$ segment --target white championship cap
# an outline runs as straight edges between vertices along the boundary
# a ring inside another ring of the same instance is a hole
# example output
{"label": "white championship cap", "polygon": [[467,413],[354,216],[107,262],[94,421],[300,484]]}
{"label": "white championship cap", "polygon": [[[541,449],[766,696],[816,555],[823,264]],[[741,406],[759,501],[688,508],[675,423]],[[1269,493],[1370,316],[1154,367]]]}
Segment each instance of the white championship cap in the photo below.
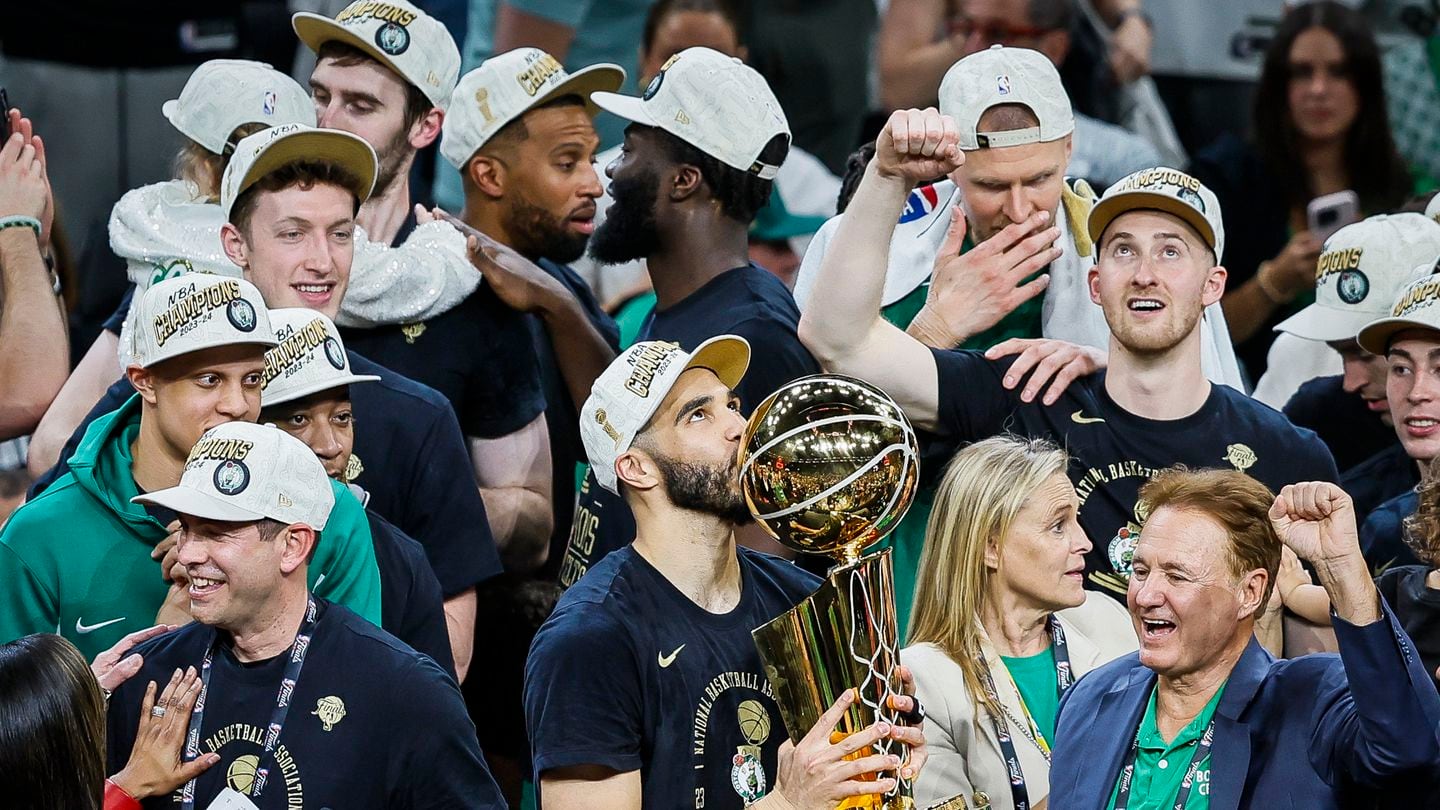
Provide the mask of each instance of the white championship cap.
{"label": "white championship cap", "polygon": [[287,124],[252,134],[241,140],[223,174],[220,191],[220,204],[227,220],[236,200],[243,191],[271,172],[291,163],[301,161],[330,161],[345,167],[358,183],[352,190],[362,204],[373,190],[378,164],[374,150],[365,140],[353,134],[333,129],[319,129],[299,124]]}
{"label": "white championship cap", "polygon": [[268,312],[279,345],[266,352],[262,408],[302,398],[318,392],[362,382],[379,381],[380,376],[353,374],[340,334],[334,323],[324,314],[308,308],[276,308]]}
{"label": "white championship cap", "polygon": [[737,59],[704,47],[690,47],[670,57],[639,98],[608,92],[596,92],[590,98],[602,109],[636,123],[665,130],[728,166],[771,180],[779,170],[779,165],[760,162],[760,154],[775,136],[784,135],[788,141],[791,133],[784,112],[766,81],[760,74]]}
{"label": "white championship cap", "polygon": [[678,344],[660,341],[647,341],[634,344],[619,355],[596,380],[581,412],[580,421],[581,436],[595,479],[605,489],[618,494],[615,464],[618,457],[629,449],[635,437],[646,425],[683,372],[692,368],[705,368],[714,372],[721,382],[732,389],[737,386],[749,364],[751,346],[743,337],[723,335],[703,341],[692,354],[685,352]]}
{"label": "white championship cap", "polygon": [[1429,201],[1424,211],[1424,216],[1440,224],[1440,193],[1436,193]]}
{"label": "white championship cap", "polygon": [[230,422],[209,429],[191,449],[179,485],[131,498],[132,502],[158,505],[187,516],[227,522],[252,522],[267,518],[286,524],[304,524],[317,531],[323,530],[335,502],[331,484],[319,459],[306,444],[272,425],[259,425],[247,422]]}
{"label": "white championship cap", "polygon": [[249,282],[238,278],[197,273],[188,273],[156,283],[143,292],[135,313],[134,327],[131,333],[133,362],[143,368],[187,353],[226,345],[255,344],[259,347],[273,347],[277,344],[260,291]]}
{"label": "white championship cap", "polygon": [[1318,341],[1350,340],[1371,321],[1387,316],[1397,293],[1416,276],[1430,273],[1440,255],[1440,225],[1419,213],[1402,213],[1393,215],[1376,215],[1342,228],[1327,239],[1317,263],[1315,301],[1276,326],[1275,330]]}
{"label": "white championship cap", "polygon": [[194,70],[177,98],[165,102],[162,107],[163,114],[177,130],[213,153],[224,154],[234,129],[245,124],[258,123],[271,127],[292,122],[314,127],[316,120],[315,108],[309,93],[290,77],[263,63],[246,60],[217,59],[205,62]]}
{"label": "white championship cap", "polygon": [[440,152],[456,169],[462,169],[474,154],[501,129],[530,109],[564,96],[580,96],[592,118],[599,110],[590,97],[596,91],[616,91],[623,83],[626,71],[614,64],[590,65],[570,75],[552,55],[536,48],[527,47],[513,50],[490,58],[461,78],[451,98],[443,124]]}
{"label": "white championship cap", "polygon": [[[1071,104],[1058,72],[1049,58],[1034,50],[997,45],[967,56],[951,66],[943,78],[939,92],[939,111],[953,118],[959,130],[959,145],[962,150],[972,151],[983,148],[996,148],[1059,140],[1074,131],[1074,117]],[[985,133],[978,132],[979,121],[990,108],[1005,104],[1022,105],[1030,110],[1039,122],[1039,126],[1019,130]]]}
{"label": "white championship cap", "polygon": [[309,12],[298,12],[292,16],[292,28],[303,43],[317,53],[326,42],[338,41],[359,49],[373,57],[420,90],[436,107],[445,108],[456,83],[461,65],[461,56],[453,37],[442,23],[405,0],[388,0],[384,2],[356,0],[345,7],[333,18]]}
{"label": "white championship cap", "polygon": [[1360,330],[1357,337],[1361,347],[1372,354],[1383,355],[1388,352],[1389,345],[1395,334],[1408,329],[1426,329],[1440,332],[1440,275],[1426,275],[1416,277],[1398,292],[1386,317],[1373,321]]}
{"label": "white championship cap", "polygon": [[1097,245],[1104,231],[1115,218],[1131,210],[1156,210],[1176,216],[1194,228],[1214,252],[1217,264],[1221,262],[1225,237],[1219,202],[1215,195],[1197,179],[1175,169],[1159,167],[1134,172],[1108,188],[1091,210],[1088,220],[1088,233]]}

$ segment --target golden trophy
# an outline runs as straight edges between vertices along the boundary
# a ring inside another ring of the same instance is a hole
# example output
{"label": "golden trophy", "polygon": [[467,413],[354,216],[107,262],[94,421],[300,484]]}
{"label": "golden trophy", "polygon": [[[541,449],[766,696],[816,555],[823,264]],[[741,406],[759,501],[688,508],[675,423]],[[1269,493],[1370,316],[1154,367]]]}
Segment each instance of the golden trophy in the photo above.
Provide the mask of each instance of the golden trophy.
{"label": "golden trophy", "polygon": [[[882,720],[896,725],[900,720],[886,699],[901,692],[891,550],[861,557],[862,551],[893,529],[911,503],[918,481],[918,445],[913,428],[899,406],[880,389],[854,378],[830,374],[805,377],[783,386],[755,409],[741,442],[740,465],[743,493],[751,513],[777,541],[797,551],[835,555],[839,561],[816,592],[794,608],[752,632],[791,740],[797,743],[846,689],[856,688],[860,699],[852,704],[831,739],[838,740]],[[897,787],[888,793],[854,797],[838,807],[883,810],[913,809],[912,786],[896,772]],[[853,755],[852,759],[877,753],[898,755],[908,765],[909,748],[887,738]]]}

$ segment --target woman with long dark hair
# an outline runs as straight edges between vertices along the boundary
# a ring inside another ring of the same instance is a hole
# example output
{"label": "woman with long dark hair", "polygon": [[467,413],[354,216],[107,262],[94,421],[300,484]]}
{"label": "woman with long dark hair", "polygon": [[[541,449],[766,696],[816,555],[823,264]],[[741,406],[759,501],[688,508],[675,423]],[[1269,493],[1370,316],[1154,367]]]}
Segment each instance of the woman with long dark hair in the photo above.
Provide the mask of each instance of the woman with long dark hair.
{"label": "woman with long dark hair", "polygon": [[1284,15],[1268,50],[1254,100],[1251,136],[1247,142],[1227,136],[1196,157],[1189,171],[1215,192],[1220,201],[1227,239],[1224,263],[1230,274],[1222,304],[1236,351],[1253,380],[1263,373],[1275,323],[1310,300],[1322,241],[1308,229],[1306,205],[1316,197],[1349,189],[1359,196],[1362,216],[1398,209],[1415,185],[1395,146],[1388,123],[1378,44],[1364,16],[1340,3],[1328,0],[1300,5]]}
{"label": "woman with long dark hair", "polygon": [[128,655],[130,645],[170,628],[162,626],[132,634],[100,656],[93,668],[74,645],[56,634],[32,634],[0,646],[0,792],[5,810],[138,810],[140,799],[165,795],[220,760],[213,752],[182,763],[181,749],[190,713],[200,692],[199,673],[177,671],[163,688],[151,681],[144,696],[136,744],[125,767],[107,781],[104,769],[106,706],[108,694],[101,681],[113,688],[139,670],[138,656]]}

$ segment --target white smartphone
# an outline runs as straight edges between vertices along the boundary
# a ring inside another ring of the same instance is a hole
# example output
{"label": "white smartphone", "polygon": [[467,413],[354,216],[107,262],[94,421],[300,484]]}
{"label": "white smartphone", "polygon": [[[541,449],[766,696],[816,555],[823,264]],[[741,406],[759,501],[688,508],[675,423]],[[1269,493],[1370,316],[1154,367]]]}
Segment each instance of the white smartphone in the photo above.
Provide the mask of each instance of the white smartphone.
{"label": "white smartphone", "polygon": [[1361,217],[1359,197],[1353,190],[1344,190],[1312,199],[1307,206],[1307,217],[1308,227],[1312,234],[1322,242],[1341,228],[1359,221]]}

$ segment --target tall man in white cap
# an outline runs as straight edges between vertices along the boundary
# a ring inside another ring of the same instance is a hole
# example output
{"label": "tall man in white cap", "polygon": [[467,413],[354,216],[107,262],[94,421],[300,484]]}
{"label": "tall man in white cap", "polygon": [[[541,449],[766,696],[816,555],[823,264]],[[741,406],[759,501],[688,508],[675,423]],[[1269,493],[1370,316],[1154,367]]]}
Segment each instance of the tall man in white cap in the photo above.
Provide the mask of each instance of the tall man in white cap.
{"label": "tall man in white cap", "polygon": [[[1099,263],[1087,272],[1090,295],[1109,323],[1109,370],[1075,379],[1052,403],[1024,402],[1003,384],[1012,364],[969,351],[929,348],[880,317],[885,255],[895,216],[916,181],[955,169],[964,158],[955,121],[932,109],[895,112],[877,140],[876,154],[842,222],[801,325],[801,335],[826,368],[870,380],[897,398],[917,426],[935,433],[942,444],[970,441],[1006,431],[1051,438],[1068,448],[1074,460],[1070,474],[1080,499],[1080,521],[1095,545],[1087,560],[1087,585],[1122,599],[1139,530],[1149,511],[1136,492],[1155,471],[1180,462],[1197,467],[1227,466],[1246,472],[1275,489],[1298,480],[1338,480],[1328,450],[1308,431],[1297,430],[1275,411],[1206,378],[1202,366],[1202,311],[1224,293],[1223,234],[1216,198],[1195,179],[1173,169],[1137,172],[1109,189],[1088,215],[1087,232],[1098,251]],[[1039,250],[1048,237],[1032,234],[1019,250]]]}
{"label": "tall man in white cap", "polygon": [[[202,684],[181,755],[188,762],[203,752],[218,754],[221,762],[171,795],[148,800],[145,807],[228,807],[266,810],[295,807],[394,808],[505,808],[486,767],[454,681],[434,662],[342,606],[313,593],[306,582],[313,554],[332,541],[332,507],[339,504],[321,463],[306,445],[272,426],[232,423],[209,430],[193,447],[177,485],[140,496],[138,500],[180,514],[179,560],[189,577],[190,610],[197,622],[139,645],[142,672],[117,690],[108,723],[108,756],[123,763],[132,749],[143,683],[175,668],[198,670]],[[170,706],[152,708],[162,716]]]}
{"label": "tall man in white cap", "polygon": [[[885,318],[932,347],[986,350],[1012,339],[1051,338],[1104,350],[1109,336],[1102,310],[1089,299],[1087,272],[1095,261],[1094,246],[1085,224],[1095,196],[1087,184],[1065,182],[1075,118],[1059,75],[1051,61],[1037,50],[997,46],[961,58],[947,71],[940,87],[940,112],[955,119],[965,160],[952,171],[922,181],[941,180],[911,190],[890,243],[889,272],[882,297]],[[1242,382],[1219,306],[1207,307],[1201,335],[1203,367],[1208,379],[1240,388]],[[822,228],[808,250],[796,284],[796,299],[808,310],[820,269],[840,222],[838,218]]]}
{"label": "tall man in white cap", "polygon": [[[380,376],[354,373],[335,324],[321,312],[303,308],[280,308],[268,312],[279,345],[267,352],[260,423],[275,425],[305,443],[318,456],[329,478],[344,483],[353,452],[355,415],[349,391],[352,386],[380,381]],[[365,510],[379,570],[382,599],[381,627],[454,674],[455,666],[446,624],[441,586],[426,557],[424,547],[370,509]],[[357,484],[347,486],[364,506],[370,495]]]}
{"label": "tall man in white cap", "polygon": [[1362,349],[1355,336],[1370,321],[1387,316],[1397,294],[1416,276],[1430,273],[1440,253],[1440,225],[1416,212],[1391,215],[1377,215],[1340,229],[1326,240],[1317,263],[1315,301],[1275,327],[1279,334],[1270,349],[1272,361],[1262,381],[1283,374],[1291,367],[1302,370],[1311,365],[1305,358],[1328,355],[1341,357],[1343,374],[1306,380],[1284,406],[1284,413],[1297,425],[1313,429],[1329,447],[1342,473],[1342,488],[1351,496],[1361,526],[1374,507],[1414,487],[1420,475],[1397,438],[1386,394],[1388,359]]}
{"label": "tall man in white cap", "polygon": [[[797,604],[818,586],[818,579],[786,561],[736,545],[735,528],[751,519],[739,488],[738,452],[745,423],[737,390],[752,358],[748,342],[730,334],[703,341],[690,353],[670,341],[643,341],[628,348],[599,377],[582,410],[581,428],[596,484],[626,500],[639,526],[633,542],[598,561],[563,597],[535,639],[527,665],[525,707],[542,807],[630,810],[646,808],[835,808],[842,798],[892,790],[896,777],[912,778],[924,764],[923,729],[878,723],[832,745],[830,735],[853,694],[850,690],[792,747],[750,631]],[[903,774],[898,759],[883,754],[841,759],[886,736],[916,746]],[[914,712],[913,697],[898,697],[894,709]]]}
{"label": "tall man in white cap", "polygon": [[[240,279],[194,274],[157,283],[143,295],[129,380],[136,391],[123,406],[91,424],[66,476],[14,513],[0,537],[0,637],[10,640],[34,632],[60,632],[91,658],[129,633],[152,625],[170,587],[150,555],[166,537],[175,514],[132,502],[133,497],[176,484],[192,447],[204,431],[230,421],[253,421],[259,414],[265,350],[277,343],[257,288]],[[318,593],[350,606],[372,622],[381,619],[378,572],[361,508],[352,499],[336,512],[336,522],[313,567]]]}
{"label": "tall man in white cap", "polygon": [[[644,258],[657,299],[656,309],[641,330],[638,339],[671,341],[688,350],[717,335],[736,334],[762,348],[738,390],[746,414],[783,383],[818,370],[795,333],[800,316],[790,293],[777,278],[748,260],[748,227],[768,199],[776,174],[789,149],[790,132],[782,110],[762,76],[739,61],[707,48],[695,47],[680,52],[669,59],[639,98],[598,91],[590,96],[599,107],[629,120],[622,155],[606,169],[613,204],[589,243],[591,255],[604,264]],[[636,529],[624,502],[598,486],[592,474],[582,486],[561,580],[568,586],[604,555],[629,543]],[[752,525],[742,530],[742,542],[763,543],[763,533]]]}
{"label": "tall man in white cap", "polygon": [[[1399,290],[1386,317],[1375,320],[1360,330],[1358,338],[1361,349],[1386,359],[1388,366],[1386,394],[1394,430],[1423,484],[1432,479],[1431,463],[1440,453],[1440,275],[1421,275]],[[1417,558],[1405,540],[1404,520],[1414,514],[1418,501],[1417,488],[1410,488],[1375,508],[1360,529],[1360,541],[1366,557],[1375,566],[1417,564]]]}

